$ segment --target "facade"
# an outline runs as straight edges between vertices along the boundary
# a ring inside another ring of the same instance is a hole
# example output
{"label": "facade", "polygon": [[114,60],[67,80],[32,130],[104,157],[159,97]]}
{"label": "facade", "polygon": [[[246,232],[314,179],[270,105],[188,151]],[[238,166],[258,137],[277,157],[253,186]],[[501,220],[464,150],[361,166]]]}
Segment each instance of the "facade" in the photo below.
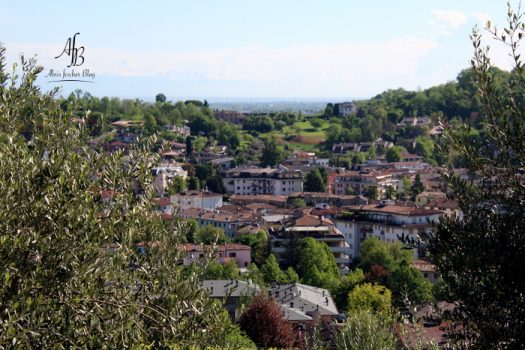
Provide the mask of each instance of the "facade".
{"label": "facade", "polygon": [[222,195],[206,191],[193,190],[171,195],[171,200],[173,204],[177,207],[181,209],[185,209],[194,208],[212,211],[216,209],[221,207],[223,203]]}
{"label": "facade", "polygon": [[241,167],[232,169],[226,172],[223,182],[225,188],[227,192],[237,195],[288,195],[294,192],[299,192],[303,190],[303,176],[301,171],[292,171],[281,165],[276,168]]}
{"label": "facade", "polygon": [[438,281],[439,275],[436,270],[436,266],[424,260],[419,259],[415,259],[411,264],[411,266],[420,272],[423,277],[433,284],[434,284]]}
{"label": "facade", "polygon": [[215,250],[215,260],[222,264],[234,259],[236,265],[240,268],[247,268],[251,263],[251,249],[248,245],[234,244],[224,244],[213,247],[211,246],[188,243],[186,244],[181,244],[177,245],[177,248],[185,253],[185,257],[183,259],[183,265],[187,266],[197,262],[205,256],[205,254]]}
{"label": "facade", "polygon": [[248,116],[247,114],[241,113],[236,111],[222,110],[214,110],[214,115],[217,119],[226,121],[235,124],[241,124],[245,121]]}
{"label": "facade", "polygon": [[320,242],[326,243],[333,254],[342,274],[346,274],[349,270],[350,256],[350,248],[341,232],[336,227],[332,221],[320,215],[316,216],[309,214],[309,208],[295,213],[293,217],[289,218],[282,222],[283,226],[282,230],[278,232],[270,232],[271,251],[276,255],[277,259],[281,261],[285,260],[287,251],[286,246],[287,243],[293,236],[301,238],[311,237]]}
{"label": "facade", "polygon": [[334,106],[334,111],[338,117],[339,116],[344,117],[356,112],[356,107],[354,103],[352,102],[343,102],[341,103],[336,103]]}
{"label": "facade", "polygon": [[[433,223],[437,222],[444,212],[437,210],[424,208],[413,205],[389,204],[371,204],[362,206],[353,206],[345,208],[351,213],[347,218],[341,217],[336,220],[336,226],[347,240],[348,245],[352,247],[351,252],[353,258],[358,257],[360,244],[363,240],[369,237],[374,237],[388,243],[399,241],[399,237],[405,236],[413,239],[417,242],[421,238],[427,237],[432,233],[433,227]],[[415,256],[421,255],[425,246],[419,246],[414,252]]]}
{"label": "facade", "polygon": [[225,213],[221,213],[193,208],[180,210],[176,215],[182,218],[190,218],[195,220],[200,227],[205,227],[209,225],[222,229],[229,238],[235,238],[238,229],[248,225],[256,225],[260,221],[258,216],[251,212],[243,211],[232,213],[231,212]]}
{"label": "facade", "polygon": [[276,302],[282,306],[284,313],[286,319],[295,325],[310,326],[316,325],[320,322],[329,323],[333,322],[335,318],[339,313],[337,308],[328,290],[298,283],[293,284],[275,285],[268,289],[269,296]]}
{"label": "facade", "polygon": [[241,300],[243,298],[254,296],[260,292],[260,288],[255,284],[251,283],[251,281],[246,282],[237,280],[203,280],[201,287],[210,293],[210,297],[221,301],[223,306],[228,312],[232,320],[236,320],[240,316],[239,311]]}
{"label": "facade", "polygon": [[398,181],[394,179],[392,173],[386,172],[367,172],[348,171],[336,175],[333,187],[335,195],[344,195],[349,193],[358,194],[358,195],[363,194],[366,187],[374,186],[377,187],[380,197],[385,193],[387,187],[391,186],[396,190]]}

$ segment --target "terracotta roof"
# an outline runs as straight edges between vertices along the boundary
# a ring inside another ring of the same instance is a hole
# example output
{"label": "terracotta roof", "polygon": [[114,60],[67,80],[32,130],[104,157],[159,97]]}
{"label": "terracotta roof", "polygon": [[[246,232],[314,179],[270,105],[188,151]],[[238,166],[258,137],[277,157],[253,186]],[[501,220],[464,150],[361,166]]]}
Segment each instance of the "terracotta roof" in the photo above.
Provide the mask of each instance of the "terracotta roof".
{"label": "terracotta roof", "polygon": [[411,264],[411,266],[418,270],[422,272],[436,272],[436,266],[424,260],[419,259],[415,259]]}
{"label": "terracotta roof", "polygon": [[161,197],[157,198],[153,198],[155,199],[153,200],[156,205],[163,206],[171,205],[172,204],[170,198],[168,197]]}
{"label": "terracotta roof", "polygon": [[398,204],[391,205],[371,204],[367,204],[369,205],[353,206],[344,207],[355,211],[373,212],[402,215],[409,216],[420,216],[442,214],[442,212],[437,210],[431,209],[426,209],[421,207],[400,205]]}
{"label": "terracotta roof", "polygon": [[250,247],[246,245],[230,243],[228,244],[216,245],[215,247],[211,245],[205,245],[189,243],[183,244],[177,244],[177,249],[188,252],[197,252],[208,251],[215,248],[220,252],[235,250],[247,250],[251,251]]}

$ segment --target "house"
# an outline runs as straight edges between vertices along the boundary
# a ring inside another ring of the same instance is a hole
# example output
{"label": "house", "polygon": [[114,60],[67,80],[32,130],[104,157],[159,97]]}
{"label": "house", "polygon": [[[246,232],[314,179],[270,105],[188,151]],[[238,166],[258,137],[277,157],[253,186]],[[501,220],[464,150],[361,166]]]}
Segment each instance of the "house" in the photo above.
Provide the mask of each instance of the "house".
{"label": "house", "polygon": [[250,281],[246,282],[237,280],[204,280],[201,285],[201,288],[205,289],[209,294],[211,298],[220,300],[223,306],[228,312],[232,320],[236,320],[240,316],[239,309],[243,300],[260,293],[260,287]]}
{"label": "house", "polygon": [[276,206],[282,208],[287,206],[287,200],[288,196],[280,195],[239,195],[235,194],[230,197],[230,203],[238,205],[246,205],[252,203],[264,203]]}
{"label": "house", "polygon": [[191,190],[180,193],[171,195],[171,200],[174,205],[181,209],[196,208],[211,211],[221,207],[223,204],[223,199],[221,194],[211,192],[202,190]]}
{"label": "house", "polygon": [[417,206],[424,206],[431,201],[440,201],[448,199],[446,193],[442,192],[432,191],[425,191],[415,196]]}
{"label": "house", "polygon": [[297,326],[299,324],[304,326],[309,325],[313,326],[320,322],[327,323],[333,322],[339,313],[337,308],[328,290],[312,286],[296,283],[291,284],[275,285],[268,289],[268,295],[276,302],[282,306],[285,314],[285,318]]}
{"label": "house", "polygon": [[193,208],[179,210],[176,216],[183,218],[193,218],[201,228],[210,225],[222,229],[229,238],[235,238],[238,229],[247,225],[255,225],[262,221],[259,215],[253,214],[255,213],[245,211],[236,213],[222,213]]}
{"label": "house", "polygon": [[334,114],[337,116],[344,117],[349,115],[353,113],[356,113],[357,109],[354,103],[352,102],[344,102],[340,103],[335,103],[334,106]]}
{"label": "house", "polygon": [[[395,203],[383,202],[376,204],[371,204],[360,206],[353,206],[345,207],[348,213],[335,220],[336,226],[341,233],[346,237],[348,245],[353,247],[351,253],[353,258],[358,257],[360,244],[363,240],[369,237],[374,237],[388,243],[399,241],[399,237],[404,236],[413,239],[417,242],[428,237],[432,234],[433,227],[433,223],[437,222],[444,213],[442,211],[418,207],[413,203]],[[422,244],[415,249],[414,253],[415,257],[421,255],[426,247]]]}
{"label": "house", "polygon": [[329,192],[294,192],[288,197],[288,201],[291,202],[295,199],[303,199],[306,205],[311,206],[316,206],[320,204],[326,204],[330,206],[335,206],[337,207],[353,205],[361,205],[368,204],[368,200],[366,197],[353,195],[339,195],[333,194]]}
{"label": "house", "polygon": [[173,206],[169,197],[158,197],[153,200],[157,211],[162,214],[173,214]]}
{"label": "house", "polygon": [[239,268],[247,268],[251,263],[251,249],[248,245],[234,244],[230,243],[213,246],[188,243],[184,244],[178,244],[176,248],[185,253],[183,260],[183,265],[187,266],[197,262],[208,253],[215,252],[215,260],[220,263],[223,264],[233,259]]}
{"label": "house", "polygon": [[391,186],[396,190],[398,181],[394,179],[392,174],[388,172],[377,171],[371,172],[347,171],[336,175],[333,187],[335,195],[344,195],[349,193],[362,195],[367,187],[376,187],[381,198],[386,191],[387,187]]}
{"label": "house", "polygon": [[211,163],[219,168],[224,171],[226,170],[230,170],[234,162],[234,158],[230,157],[225,157],[223,158],[218,158],[210,160]]}
{"label": "house", "polygon": [[293,237],[297,237],[302,238],[311,237],[320,242],[326,243],[335,258],[336,262],[340,269],[341,273],[345,274],[349,272],[350,255],[349,257],[350,249],[342,233],[336,227],[332,221],[320,215],[316,216],[310,214],[311,208],[306,208],[295,212],[293,216],[282,221],[282,229],[277,231],[270,232],[270,236],[271,250],[276,256],[278,260],[282,261],[286,259],[287,250],[286,246],[289,240]]}
{"label": "house", "polygon": [[280,164],[277,168],[240,167],[232,169],[226,172],[223,182],[226,192],[239,195],[288,195],[294,192],[298,192],[303,190],[303,175],[301,171],[292,171]]}
{"label": "house", "polygon": [[420,272],[423,277],[433,284],[437,282],[439,276],[437,272],[436,267],[435,265],[421,259],[415,259],[411,264],[411,266]]}
{"label": "house", "polygon": [[229,110],[214,110],[213,112],[215,117],[220,120],[222,120],[235,124],[243,124],[243,122],[247,119],[248,115],[247,114]]}

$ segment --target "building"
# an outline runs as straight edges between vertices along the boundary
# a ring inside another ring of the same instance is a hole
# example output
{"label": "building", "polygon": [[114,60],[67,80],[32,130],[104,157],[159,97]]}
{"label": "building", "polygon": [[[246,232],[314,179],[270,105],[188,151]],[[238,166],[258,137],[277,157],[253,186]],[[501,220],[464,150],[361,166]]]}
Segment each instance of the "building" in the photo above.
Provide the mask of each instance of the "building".
{"label": "building", "polygon": [[176,216],[183,218],[190,218],[195,220],[200,227],[205,227],[209,225],[222,229],[229,238],[233,238],[237,235],[237,230],[248,225],[256,225],[260,222],[262,223],[260,216],[250,211],[246,211],[222,213],[193,208],[179,210]]}
{"label": "building", "polygon": [[303,199],[306,205],[311,206],[317,206],[321,204],[326,204],[329,206],[334,206],[338,207],[354,205],[363,205],[368,204],[368,200],[366,197],[354,195],[339,195],[333,194],[329,192],[298,192],[290,194],[287,201],[291,202],[295,199]]}
{"label": "building", "polygon": [[232,204],[239,205],[245,205],[253,203],[263,203],[273,205],[277,207],[287,207],[287,200],[288,196],[278,195],[232,195],[229,200]]}
{"label": "building", "polygon": [[219,208],[223,205],[223,199],[221,194],[214,193],[207,191],[193,190],[182,192],[177,194],[171,195],[171,201],[174,205],[180,209],[185,209],[194,208],[212,211]]}
{"label": "building", "polygon": [[260,287],[250,281],[246,282],[237,280],[204,280],[201,285],[201,288],[205,289],[209,293],[210,297],[221,301],[223,306],[228,312],[232,320],[236,320],[240,316],[239,309],[242,299],[253,296],[260,293]]}
{"label": "building", "polygon": [[288,195],[294,192],[299,192],[303,190],[303,175],[301,171],[292,171],[281,165],[275,168],[239,167],[227,171],[223,180],[224,187],[227,192],[237,195]]}
{"label": "building", "polygon": [[321,288],[311,286],[297,283],[292,284],[274,285],[268,289],[268,294],[272,299],[283,307],[285,318],[295,325],[300,325],[305,326],[309,325],[314,326],[320,322],[327,323],[333,322],[339,313],[337,308],[328,290]]}
{"label": "building", "polygon": [[415,200],[416,198],[416,203],[418,206],[422,206],[424,207],[427,203],[437,201],[442,201],[447,199],[447,197],[446,193],[442,192],[437,192],[425,191],[415,196]]}
{"label": "building", "polygon": [[347,116],[353,113],[356,113],[357,109],[354,103],[352,102],[344,102],[340,103],[336,103],[334,106],[334,114],[338,116],[343,117]]}
{"label": "building", "polygon": [[248,115],[244,113],[236,112],[238,111],[222,110],[214,110],[213,112],[215,117],[220,120],[222,120],[235,124],[243,124],[243,122],[247,119]]}
{"label": "building", "polygon": [[350,193],[359,195],[363,194],[365,189],[369,187],[376,187],[381,198],[386,191],[387,187],[390,186],[396,189],[398,181],[394,179],[392,173],[379,171],[369,172],[348,171],[336,175],[333,186],[334,192],[337,195],[344,195]]}
{"label": "building", "polygon": [[439,274],[437,273],[436,266],[424,260],[420,259],[415,259],[411,264],[411,266],[420,272],[423,277],[433,284],[435,284],[439,278]]}
{"label": "building", "polygon": [[[418,207],[413,203],[381,203],[359,206],[344,207],[349,214],[341,216],[335,221],[336,226],[346,239],[348,245],[352,248],[350,253],[354,259],[359,256],[360,243],[365,239],[369,237],[375,237],[380,240],[390,243],[398,241],[400,237],[404,236],[417,241],[424,240],[430,236],[433,230],[433,223],[437,222],[444,213],[442,211]],[[421,255],[425,247],[423,242],[414,252],[415,256]]]}
{"label": "building", "polygon": [[341,273],[345,274],[349,272],[350,256],[350,248],[341,232],[336,227],[332,221],[320,215],[316,216],[310,214],[311,209],[302,209],[295,212],[293,216],[281,221],[283,228],[279,231],[270,232],[270,236],[271,250],[276,256],[278,260],[283,261],[286,259],[287,248],[286,247],[288,241],[294,236],[301,238],[311,237],[320,242],[326,243],[334,256],[337,263],[340,269]]}
{"label": "building", "polygon": [[247,268],[251,263],[251,249],[248,245],[234,244],[223,244],[212,247],[212,246],[188,243],[184,244],[178,244],[177,247],[180,251],[184,252],[183,265],[187,266],[197,262],[201,259],[208,253],[215,252],[215,260],[220,263],[223,264],[231,260],[235,261],[236,265],[240,268]]}

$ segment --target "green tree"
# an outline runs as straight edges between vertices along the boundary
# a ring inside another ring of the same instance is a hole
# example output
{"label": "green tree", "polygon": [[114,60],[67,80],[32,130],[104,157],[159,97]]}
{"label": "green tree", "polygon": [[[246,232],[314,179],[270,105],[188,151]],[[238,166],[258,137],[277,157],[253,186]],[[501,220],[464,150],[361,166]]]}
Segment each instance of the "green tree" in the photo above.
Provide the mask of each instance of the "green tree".
{"label": "green tree", "polygon": [[379,192],[377,186],[373,185],[369,185],[371,186],[365,186],[363,190],[363,195],[369,199],[370,201],[374,201],[378,199],[379,197]]}
{"label": "green tree", "polygon": [[409,191],[411,200],[415,200],[415,197],[419,194],[421,193],[426,189],[421,181],[420,173],[416,174],[413,184],[411,186]]}
{"label": "green tree", "polygon": [[88,148],[86,128],[69,123],[73,114],[62,110],[52,94],[42,94],[34,84],[43,67],[37,67],[33,59],[24,61],[22,74],[10,81],[5,69],[5,49],[0,47],[0,206],[0,280],[0,304],[5,312],[0,312],[0,347],[35,348],[101,348],[193,346],[228,347],[225,336],[234,330],[226,313],[199,288],[200,270],[186,276],[178,263],[182,257],[176,246],[187,230],[183,221],[170,222],[151,219],[154,194],[149,169],[151,159],[158,162],[159,156],[131,148],[125,157],[121,151],[107,155]]}
{"label": "green tree", "polygon": [[238,235],[235,241],[241,244],[249,245],[251,248],[252,261],[258,266],[262,266],[269,254],[268,236],[267,232],[261,229],[256,234],[252,234]]}
{"label": "green tree", "polygon": [[463,213],[463,218],[453,216],[441,218],[435,237],[431,242],[431,252],[443,280],[450,292],[451,299],[459,302],[454,316],[465,325],[455,332],[465,346],[480,349],[516,349],[525,347],[524,331],[525,327],[525,275],[522,262],[525,243],[525,191],[522,180],[525,145],[523,141],[525,122],[525,71],[519,49],[523,31],[523,15],[514,11],[509,5],[507,27],[500,31],[488,23],[489,31],[508,48],[514,64],[509,79],[503,86],[498,86],[497,79],[488,51],[481,43],[481,35],[476,29],[472,36],[475,51],[472,63],[474,79],[481,105],[482,122],[485,126],[483,138],[480,142],[472,142],[468,125],[461,126],[459,132],[447,131],[445,136],[451,149],[461,155],[470,174],[476,174],[475,178],[464,179],[455,174],[449,165],[445,178]]}
{"label": "green tree", "polygon": [[154,133],[157,129],[157,123],[155,119],[151,114],[147,114],[144,119],[144,128],[147,134],[150,135]]}
{"label": "green tree", "polygon": [[396,196],[396,191],[394,187],[390,185],[389,184],[386,188],[385,193],[385,198],[388,199],[394,199]]}
{"label": "green tree", "polygon": [[405,304],[408,302],[413,303],[427,302],[432,300],[432,284],[423,277],[420,272],[405,263],[402,263],[393,270],[389,279],[389,284],[394,295],[394,300],[398,305]]}
{"label": "green tree", "polygon": [[297,271],[303,283],[320,287],[332,290],[335,290],[339,282],[339,270],[335,258],[326,243],[316,241],[313,237],[308,237],[303,239],[300,245],[298,254],[299,258],[297,267]]}
{"label": "green tree", "polygon": [[190,176],[188,179],[188,189],[191,190],[199,190],[200,188],[200,182],[198,178],[194,176]]}
{"label": "green tree", "polygon": [[374,265],[380,265],[391,271],[398,265],[404,262],[405,263],[410,264],[413,257],[412,250],[406,250],[400,242],[386,243],[373,237],[364,240],[361,245],[360,250],[360,262],[359,266],[367,272]]}
{"label": "green tree", "polygon": [[348,295],[348,310],[350,311],[365,310],[375,312],[386,312],[390,310],[391,306],[391,291],[386,287],[379,285],[373,285],[369,283],[364,283],[353,288]]}
{"label": "green tree", "polygon": [[309,172],[305,175],[304,184],[304,191],[315,192],[324,192],[325,190],[325,183],[323,177],[318,169],[314,169]]}
{"label": "green tree", "polygon": [[212,225],[207,225],[207,226],[200,228],[197,235],[196,242],[197,243],[210,244],[214,243],[215,244],[221,244],[226,243],[229,241],[225,234],[223,230],[219,228]]}
{"label": "green tree", "polygon": [[387,162],[397,162],[401,161],[402,158],[401,157],[402,152],[400,148],[396,146],[393,146],[388,149],[385,154]]}
{"label": "green tree", "polygon": [[323,125],[323,121],[321,119],[317,118],[312,118],[310,121],[310,123],[315,130],[317,130]]}
{"label": "green tree", "polygon": [[274,139],[270,138],[265,144],[262,153],[260,161],[261,161],[261,166],[265,167],[268,166],[274,166],[281,162],[284,158],[284,155],[281,149],[277,145]]}
{"label": "green tree", "polygon": [[392,350],[396,349],[396,339],[394,329],[394,320],[391,316],[376,313],[366,310],[358,310],[349,314],[347,319],[335,336],[334,342],[336,350],[352,350],[373,349]]}
{"label": "green tree", "polygon": [[260,270],[263,276],[264,282],[267,284],[271,284],[272,282],[276,282],[280,284],[287,283],[287,277],[285,273],[281,269],[274,254],[270,254],[263,265],[262,265]]}
{"label": "green tree", "polygon": [[166,96],[162,93],[158,93],[160,94],[157,94],[155,98],[156,102],[161,103],[165,103],[167,99],[166,100]]}
{"label": "green tree", "polygon": [[357,268],[341,278],[341,282],[333,294],[334,300],[336,304],[340,310],[347,310],[348,295],[350,291],[358,285],[365,282],[365,276],[363,270],[359,268]]}
{"label": "green tree", "polygon": [[299,208],[306,207],[306,203],[304,199],[300,198],[294,198],[292,201],[291,205],[295,208]]}

